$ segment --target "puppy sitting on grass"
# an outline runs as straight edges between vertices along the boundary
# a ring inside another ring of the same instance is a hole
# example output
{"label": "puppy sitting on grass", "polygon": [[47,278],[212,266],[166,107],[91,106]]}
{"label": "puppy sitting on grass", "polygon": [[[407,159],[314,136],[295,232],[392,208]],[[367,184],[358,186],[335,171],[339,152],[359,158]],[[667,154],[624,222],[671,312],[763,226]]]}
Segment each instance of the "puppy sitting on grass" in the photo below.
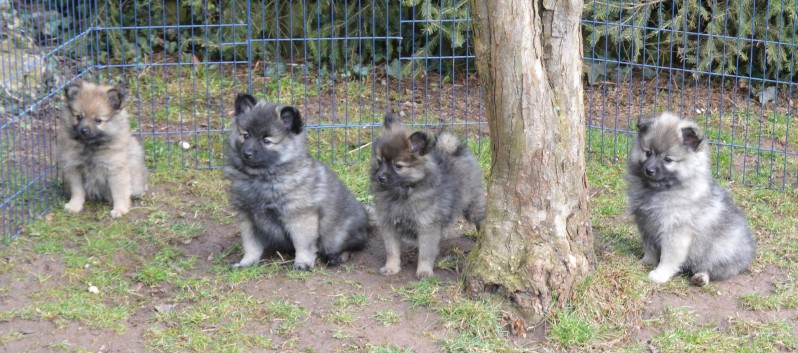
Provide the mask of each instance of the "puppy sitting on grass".
{"label": "puppy sitting on grass", "polygon": [[129,212],[132,198],[137,198],[143,195],[147,189],[147,171],[144,161],[143,149],[137,140],[131,136],[128,115],[123,107],[124,93],[120,88],[77,81],[64,88],[65,103],[60,116],[60,124],[57,134],[57,157],[61,173],[64,178],[70,198],[69,202],[64,205],[65,210],[76,213],[82,210],[86,199],[113,203],[113,208],[110,214],[112,218],[118,218]]}

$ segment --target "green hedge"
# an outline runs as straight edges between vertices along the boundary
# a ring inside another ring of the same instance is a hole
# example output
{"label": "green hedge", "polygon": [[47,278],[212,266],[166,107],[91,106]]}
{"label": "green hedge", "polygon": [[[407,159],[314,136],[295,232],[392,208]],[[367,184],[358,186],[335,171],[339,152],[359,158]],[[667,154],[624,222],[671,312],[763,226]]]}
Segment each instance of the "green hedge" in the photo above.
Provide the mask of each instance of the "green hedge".
{"label": "green hedge", "polygon": [[[719,73],[790,81],[794,80],[798,69],[795,65],[798,36],[796,27],[798,4],[795,0],[768,0],[762,1],[746,0],[708,1],[690,0],[669,1],[659,0],[648,1],[642,0],[586,0],[582,19],[610,24],[583,24],[585,53],[595,53],[596,58],[663,66],[684,67],[706,73]],[[661,30],[647,30],[642,27],[657,28]]]}
{"label": "green hedge", "polygon": [[[251,45],[253,60],[275,61],[279,57],[282,62],[288,57],[292,45],[294,57],[301,57],[307,52],[307,62],[320,65],[326,69],[355,74],[367,74],[372,68],[372,64],[390,63],[400,55],[466,55],[466,41],[471,24],[465,21],[453,22],[445,19],[464,18],[468,17],[468,0],[386,0],[336,1],[330,0],[292,1],[252,1],[249,8],[245,0],[213,2],[164,0],[151,2],[129,1],[111,2],[97,9],[99,25],[118,26],[145,26],[247,23],[247,11],[251,19],[250,34],[245,28],[215,27],[173,30],[139,30],[109,31],[99,40],[111,42],[113,48],[109,56],[102,56],[101,62],[119,60],[147,62],[147,56],[160,52],[170,55],[181,53],[192,53],[200,60],[232,60],[246,57],[246,45],[220,45],[220,43],[244,43],[248,35],[256,39],[293,38],[323,38],[319,40],[297,41]],[[323,40],[332,37],[400,37],[412,40],[354,40]],[[400,18],[432,21],[400,24]],[[448,71],[454,69],[450,61],[442,69]]]}
{"label": "green hedge", "polygon": [[[307,51],[306,62],[327,70],[358,75],[368,74],[375,65],[386,65],[390,75],[409,74],[409,62],[402,68],[395,59],[400,56],[443,56],[472,54],[469,21],[450,21],[468,18],[470,14],[468,0],[276,0],[252,1],[248,9],[246,0],[157,0],[153,1],[135,0],[99,2],[98,8],[92,8],[93,0],[65,0],[67,4],[56,8],[63,16],[56,16],[21,16],[22,26],[48,43],[65,42],[73,32],[58,31],[80,22],[87,12],[94,15],[84,26],[153,26],[157,28],[95,32],[100,48],[110,47],[110,51],[94,49],[96,56],[80,62],[147,62],[157,55],[180,56],[182,60],[243,60],[246,56],[247,28],[218,27],[219,23],[247,24],[247,11],[251,16],[250,35],[254,38],[309,38],[389,36],[401,36],[404,40],[316,40],[255,44],[251,47],[254,60],[286,61],[292,45],[294,57],[303,57]],[[756,1],[752,0],[705,1],[693,0],[586,0],[583,17],[584,54],[587,58],[693,69],[702,72],[720,73],[790,81],[795,80],[798,21],[798,2],[791,0]],[[442,60],[440,70],[437,61],[429,69],[447,72],[465,64],[465,60]],[[72,47],[72,52],[76,59],[87,52],[86,48]],[[41,11],[41,7],[30,6],[13,14]],[[158,27],[183,25],[179,30]],[[400,24],[399,19],[417,21]],[[204,28],[190,25],[217,25]]]}

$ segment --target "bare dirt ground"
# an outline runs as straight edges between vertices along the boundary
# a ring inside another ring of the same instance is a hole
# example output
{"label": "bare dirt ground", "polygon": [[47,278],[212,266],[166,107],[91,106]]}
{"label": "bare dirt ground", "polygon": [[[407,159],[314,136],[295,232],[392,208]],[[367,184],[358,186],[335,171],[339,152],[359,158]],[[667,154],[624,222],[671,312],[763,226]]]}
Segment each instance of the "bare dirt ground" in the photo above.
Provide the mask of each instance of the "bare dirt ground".
{"label": "bare dirt ground", "polygon": [[[343,351],[368,351],[371,346],[388,345],[411,348],[413,352],[440,352],[439,340],[452,335],[441,323],[439,315],[429,308],[415,307],[401,296],[397,289],[414,283],[415,252],[404,252],[402,273],[392,277],[381,276],[377,270],[384,262],[384,250],[380,239],[372,237],[366,249],[355,254],[345,266],[328,268],[322,273],[299,280],[286,275],[288,270],[240,286],[230,283],[228,291],[240,291],[257,303],[276,298],[283,298],[307,310],[308,314],[294,334],[287,336],[276,334],[280,320],[249,322],[246,331],[271,337],[279,351],[305,351],[320,352]],[[126,297],[135,308],[121,331],[91,328],[84,321],[39,318],[35,312],[28,317],[0,319],[0,337],[15,337],[0,346],[0,352],[88,351],[97,352],[140,352],[149,350],[144,342],[152,337],[148,332],[170,328],[179,323],[159,318],[154,307],[173,303],[175,311],[186,310],[199,303],[178,299],[179,291],[167,282],[151,285],[138,282],[131,287]],[[769,267],[714,285],[711,292],[693,287],[675,292],[664,289],[653,293],[641,320],[656,320],[674,310],[685,310],[699,323],[715,324],[722,328],[739,318],[761,321],[785,320],[794,324],[793,331],[798,335],[798,317],[795,310],[753,310],[740,306],[738,297],[750,293],[772,294],[775,280],[783,275],[777,268]],[[0,292],[0,312],[22,310],[33,304],[45,288],[71,285],[64,259],[56,255],[40,255],[31,249],[35,244],[28,243],[15,255],[8,255],[1,261],[16,265],[15,271],[0,275],[0,283],[9,286]],[[240,242],[235,225],[200,218],[202,230],[195,238],[175,244],[185,257],[197,258],[196,266],[180,276],[196,278],[215,278],[213,257],[226,254],[222,261],[234,264],[242,254],[234,249]],[[453,270],[435,269],[442,285],[457,288],[458,271],[474,243],[472,239],[458,236],[465,230],[459,225],[450,230],[442,246],[441,257],[448,258],[456,264]],[[335,309],[331,304],[335,299],[346,293],[363,294],[372,304],[360,308],[355,314],[358,319],[348,326],[332,322],[328,319]],[[546,340],[548,323],[535,328],[530,327],[528,337],[507,336],[509,340],[522,351],[561,351]],[[169,196],[179,204],[192,205],[203,201],[190,193],[156,185],[152,198]],[[401,315],[399,324],[384,326],[372,319],[379,310],[391,310]],[[658,331],[637,326],[629,344],[648,342]],[[130,222],[142,221],[149,215],[146,200],[130,214]],[[158,249],[142,244],[141,258],[151,258]],[[241,313],[260,312],[260,307],[239,307]],[[116,261],[122,265],[136,260],[121,258]],[[166,208],[171,213],[181,212],[180,208]],[[282,265],[290,267],[290,257]],[[344,340],[333,336],[345,334]]]}
{"label": "bare dirt ground", "polygon": [[[685,293],[658,292],[650,298],[649,305],[642,317],[645,320],[652,320],[667,314],[673,310],[683,310],[698,324],[709,324],[726,330],[734,320],[745,319],[766,323],[781,320],[798,323],[798,313],[795,309],[769,310],[754,310],[741,306],[739,298],[747,294],[755,293],[774,294],[774,285],[777,280],[784,277],[784,272],[772,266],[768,266],[761,271],[740,275],[724,282],[714,283],[711,292],[691,285]],[[638,328],[635,332],[635,338],[641,342],[648,342],[656,332]],[[793,334],[798,335],[798,325],[793,325]]]}
{"label": "bare dirt ground", "polygon": [[[363,350],[368,345],[394,345],[413,348],[414,352],[432,352],[438,350],[437,339],[449,334],[436,320],[438,316],[428,308],[416,307],[401,298],[397,291],[401,287],[415,282],[415,253],[408,247],[403,255],[403,267],[401,273],[386,278],[376,271],[384,264],[384,250],[381,239],[372,237],[366,249],[353,255],[349,262],[339,267],[327,267],[324,275],[313,275],[304,280],[292,279],[282,275],[264,279],[233,290],[240,291],[253,298],[285,298],[308,311],[308,318],[302,323],[297,335],[287,338],[273,333],[280,322],[252,322],[246,330],[259,334],[272,337],[274,346],[288,345],[285,351],[302,351],[327,352],[342,348],[342,340],[333,338],[334,333],[341,330],[352,337],[345,341]],[[193,305],[175,298],[177,291],[168,282],[149,286],[139,282],[130,289],[128,298],[136,303],[137,309],[124,324],[125,328],[121,334],[111,330],[90,328],[80,321],[66,321],[28,318],[0,319],[0,337],[20,336],[0,346],[0,352],[42,352],[62,349],[101,352],[138,352],[149,351],[143,343],[147,328],[163,329],[175,324],[157,320],[155,306],[163,304],[175,304],[174,310],[180,310]],[[0,283],[10,286],[0,293],[0,313],[26,309],[44,287],[70,286],[64,260],[54,255],[37,255],[28,249],[18,257],[7,257],[1,260],[16,264],[15,272],[0,275]],[[210,220],[202,220],[202,233],[189,241],[177,244],[184,256],[197,258],[196,268],[180,275],[199,278],[211,278],[217,275],[212,272],[214,256],[228,252],[241,242],[234,224],[223,225]],[[356,313],[358,321],[350,327],[329,322],[332,301],[343,293],[361,293],[375,303]],[[458,225],[447,231],[447,238],[442,244],[441,257],[456,256],[460,259],[472,249],[473,239],[459,237]],[[372,320],[376,311],[391,310],[401,314],[401,324],[386,326]],[[167,193],[181,203],[188,204],[199,201],[191,194],[178,194],[156,187],[152,197]],[[458,274],[452,271],[437,269],[436,273],[443,284],[455,282]],[[240,259],[241,251],[234,251],[223,260],[231,264]],[[132,222],[148,215],[134,210],[130,215]],[[159,249],[148,248],[141,256],[148,259]],[[240,307],[241,312],[259,311],[263,308]],[[285,262],[286,272],[291,263],[289,256]],[[279,259],[275,254],[266,259]]]}

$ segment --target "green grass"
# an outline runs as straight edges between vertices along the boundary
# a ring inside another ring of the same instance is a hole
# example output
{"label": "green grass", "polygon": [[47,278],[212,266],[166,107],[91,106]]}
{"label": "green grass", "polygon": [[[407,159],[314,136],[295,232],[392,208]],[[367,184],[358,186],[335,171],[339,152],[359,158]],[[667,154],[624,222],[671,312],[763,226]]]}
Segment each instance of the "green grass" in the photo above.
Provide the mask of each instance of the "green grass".
{"label": "green grass", "polygon": [[410,302],[412,307],[430,307],[437,302],[436,293],[441,289],[440,284],[437,278],[427,278],[406,286],[401,287],[398,292],[406,301]]}
{"label": "green grass", "polygon": [[[264,349],[274,349],[271,338],[255,333],[250,333],[243,330],[250,322],[266,315],[270,306],[256,300],[240,292],[217,291],[214,295],[198,302],[184,307],[178,307],[167,313],[155,315],[159,325],[150,326],[144,334],[147,346],[151,349],[170,352],[177,351],[201,351],[205,352],[218,351],[245,352]],[[247,308],[255,310],[241,310]]]}
{"label": "green grass", "polygon": [[393,345],[383,346],[379,346],[367,345],[364,350],[369,353],[410,353],[415,352],[410,348],[404,348]]}
{"label": "green grass", "polygon": [[101,291],[98,295],[87,291],[88,285],[84,287],[58,287],[46,290],[33,296],[34,303],[23,309],[18,313],[19,317],[27,319],[37,319],[50,320],[60,326],[66,325],[70,321],[77,320],[89,327],[110,329],[121,334],[127,330],[126,320],[131,316],[130,308],[123,302],[114,302],[113,298],[103,298],[107,295]]}
{"label": "green grass", "polygon": [[382,310],[378,311],[374,314],[374,318],[381,324],[385,326],[388,326],[399,323],[401,318],[399,313],[393,310],[387,309],[389,310]]}
{"label": "green grass", "polygon": [[798,347],[798,341],[792,332],[792,325],[782,321],[774,321],[766,323],[742,319],[731,319],[728,330],[718,330],[715,325],[697,323],[695,315],[683,310],[671,310],[661,317],[656,319],[658,325],[663,326],[663,331],[652,339],[651,344],[663,352],[757,352],[792,351]]}
{"label": "green grass", "polygon": [[0,337],[0,345],[4,346],[11,342],[19,339],[23,337],[24,333],[16,331],[13,331],[8,333],[1,336]]}
{"label": "green grass", "polygon": [[369,304],[369,300],[365,295],[358,293],[349,293],[336,295],[331,308],[326,316],[326,320],[331,323],[339,325],[350,325],[359,319],[357,313]]}
{"label": "green grass", "polygon": [[742,296],[740,299],[743,305],[753,310],[775,310],[794,309],[798,308],[798,284],[793,275],[786,278],[776,280],[774,287],[774,293],[770,294],[764,294],[759,292],[755,292]]}
{"label": "green grass", "polygon": [[181,268],[185,269],[189,267],[194,260],[190,258],[183,258],[179,252],[172,248],[164,248],[154,255],[154,258],[143,266],[134,277],[134,279],[148,285],[154,285],[163,282],[169,282],[178,272]]}
{"label": "green grass", "polygon": [[[193,148],[185,150],[161,137],[144,137],[148,165],[156,170],[149,179],[159,192],[148,195],[122,220],[109,219],[109,204],[88,203],[83,214],[67,214],[56,205],[51,215],[33,223],[21,238],[0,249],[0,301],[20,294],[31,301],[16,310],[0,311],[0,323],[19,319],[49,321],[61,329],[78,325],[115,335],[129,333],[128,323],[137,317],[143,348],[155,352],[190,352],[309,351],[307,339],[330,337],[341,347],[324,347],[331,351],[358,352],[413,352],[414,346],[373,341],[362,333],[373,327],[384,330],[407,330],[412,317],[429,317],[429,327],[417,332],[419,340],[433,341],[441,352],[607,351],[712,352],[794,351],[798,345],[793,335],[798,318],[762,319],[731,318],[726,325],[701,319],[688,310],[673,308],[652,314],[646,311],[661,294],[687,298],[698,295],[719,296],[716,283],[695,292],[682,276],[661,287],[645,280],[649,269],[637,262],[643,250],[637,231],[627,214],[623,161],[634,137],[591,130],[588,137],[588,173],[591,213],[597,260],[587,278],[580,284],[565,309],[550,311],[542,341],[526,340],[508,334],[507,317],[515,317],[504,302],[472,299],[464,295],[461,282],[437,279],[411,280],[377,277],[383,285],[362,282],[363,275],[376,275],[376,270],[356,263],[332,268],[320,264],[311,271],[293,271],[290,258],[271,257],[252,267],[232,270],[229,266],[243,254],[226,194],[227,183],[221,170],[194,170],[190,168],[223,165],[224,134],[186,136]],[[746,157],[767,161],[767,165],[724,177],[739,161],[729,148],[721,148],[721,154],[712,158],[718,176],[747,215],[760,249],[752,271],[776,270],[780,274],[772,291],[754,292],[735,298],[735,308],[767,312],[782,312],[798,308],[798,194],[796,190],[773,191],[741,186],[743,181],[761,185],[771,176],[769,163],[784,164],[776,152],[757,152]],[[242,82],[211,68],[186,70],[170,76],[148,75],[133,88],[141,90],[143,99],[170,97],[170,104],[141,108],[159,127],[208,122],[208,111],[232,110],[232,96],[197,99],[180,91],[194,79],[210,92],[241,90]],[[307,131],[311,155],[328,163],[361,202],[372,203],[369,187],[370,140],[381,128],[335,128]],[[289,80],[258,80],[256,96],[271,100],[290,98]],[[467,253],[459,250],[441,256],[435,267],[457,274]],[[755,144],[753,140],[723,127],[707,132],[715,141]],[[490,168],[490,141],[468,140],[484,172]],[[382,113],[337,105],[335,114],[379,121]],[[222,127],[229,119],[228,112],[210,117],[210,128]],[[773,138],[783,136],[784,117],[775,116]],[[73,351],[82,349],[65,342],[51,344],[50,349]],[[27,339],[12,332],[0,337],[0,344]],[[650,343],[636,341],[635,329],[650,331]],[[316,300],[297,301],[291,295],[304,292]],[[155,305],[174,304],[170,312],[155,312]],[[420,122],[440,123],[438,116],[419,116]],[[218,244],[206,238],[210,227],[215,227]],[[336,87],[323,87],[307,93],[313,97]],[[50,262],[55,270],[46,271],[37,260]],[[33,289],[25,293],[15,292],[23,284]],[[787,171],[797,168],[795,160],[788,160]],[[717,122],[711,115],[704,123],[714,127]],[[99,294],[88,293],[88,286],[97,286]],[[208,241],[208,247],[199,246],[197,240]],[[475,231],[463,235],[478,238]],[[774,166],[774,175],[784,171]]]}
{"label": "green grass", "polygon": [[547,338],[566,348],[574,348],[595,340],[598,336],[597,328],[587,320],[579,316],[574,314],[573,309],[566,308],[558,313],[556,319],[552,324],[551,329],[547,334]]}
{"label": "green grass", "polygon": [[[433,338],[443,352],[504,352],[525,351],[507,338],[503,304],[465,298],[459,283],[428,279],[400,285],[386,293],[373,295],[373,288],[343,277],[364,270],[355,266],[328,267],[321,265],[310,271],[296,271],[278,256],[244,269],[231,270],[229,264],[241,255],[240,243],[199,258],[185,255],[182,246],[202,235],[208,221],[235,227],[226,205],[225,183],[220,171],[155,171],[151,181],[164,189],[144,200],[125,221],[111,221],[107,216],[109,205],[91,202],[83,214],[69,215],[57,209],[50,218],[30,225],[23,238],[0,250],[0,274],[14,281],[33,280],[42,288],[33,294],[31,304],[18,311],[0,313],[0,320],[19,318],[54,321],[60,328],[75,322],[97,329],[126,332],[126,322],[141,305],[176,304],[170,313],[153,313],[141,336],[146,348],[155,351],[301,351],[307,323],[321,321],[339,328],[325,334],[341,343],[342,351],[409,351],[413,348],[359,341],[357,332],[368,325],[402,328],[408,316],[394,309],[375,308],[371,315],[362,313],[383,302],[394,301],[407,305],[414,312],[435,316],[434,325],[447,333]],[[638,325],[654,332],[650,343],[660,351],[694,351],[714,342],[722,342],[709,351],[763,351],[796,348],[796,342],[790,335],[796,320],[766,322],[736,319],[726,328],[698,321],[688,313],[674,309],[647,321],[641,316],[653,294],[662,293],[689,295],[687,280],[679,277],[666,286],[654,286],[645,279],[648,270],[636,261],[642,251],[636,229],[625,215],[625,188],[623,164],[592,161],[588,165],[598,261],[566,309],[550,316],[543,346],[556,351],[581,351],[585,350],[636,351],[643,347],[630,341],[629,325]],[[762,250],[754,269],[771,265],[785,272],[772,293],[753,293],[737,299],[742,307],[757,310],[784,310],[796,308],[795,264],[798,203],[792,190],[777,192],[743,187],[724,181],[748,216]],[[362,200],[368,200],[367,160],[352,164],[333,164],[334,168]],[[7,258],[49,256],[63,264],[63,271],[18,273],[21,263]],[[280,288],[287,286],[301,286],[310,292],[331,288],[336,292],[320,296],[322,305],[314,307],[292,301]],[[248,287],[272,281],[279,284],[272,293],[247,293]],[[440,268],[451,268],[463,260],[464,254],[453,253],[439,261]],[[164,300],[147,299],[148,292],[171,288]],[[269,335],[251,331],[253,325],[269,327]],[[87,292],[90,284],[99,287],[99,295]],[[25,339],[8,334],[4,340]],[[708,286],[705,292],[711,294],[718,287]],[[486,168],[490,161],[479,160]]]}
{"label": "green grass", "polygon": [[277,324],[276,332],[281,335],[289,335],[295,332],[302,325],[303,321],[307,319],[308,315],[308,310],[295,304],[289,303],[285,301],[274,301],[266,303],[267,314],[264,320],[272,321]]}
{"label": "green grass", "polygon": [[499,322],[500,305],[476,300],[459,300],[453,303],[439,307],[436,311],[441,315],[441,320],[448,327],[461,334],[471,335],[484,338],[499,337],[503,335],[503,330]]}

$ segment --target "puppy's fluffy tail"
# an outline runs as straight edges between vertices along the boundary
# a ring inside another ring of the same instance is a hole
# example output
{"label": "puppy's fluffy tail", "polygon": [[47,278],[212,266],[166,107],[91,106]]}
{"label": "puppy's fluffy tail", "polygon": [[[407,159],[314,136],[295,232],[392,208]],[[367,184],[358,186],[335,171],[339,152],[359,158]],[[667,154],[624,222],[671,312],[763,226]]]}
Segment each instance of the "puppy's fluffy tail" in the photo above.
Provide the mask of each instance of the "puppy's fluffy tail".
{"label": "puppy's fluffy tail", "polygon": [[461,153],[464,146],[456,135],[447,131],[439,133],[436,140],[436,149],[442,152],[447,154],[454,155]]}

